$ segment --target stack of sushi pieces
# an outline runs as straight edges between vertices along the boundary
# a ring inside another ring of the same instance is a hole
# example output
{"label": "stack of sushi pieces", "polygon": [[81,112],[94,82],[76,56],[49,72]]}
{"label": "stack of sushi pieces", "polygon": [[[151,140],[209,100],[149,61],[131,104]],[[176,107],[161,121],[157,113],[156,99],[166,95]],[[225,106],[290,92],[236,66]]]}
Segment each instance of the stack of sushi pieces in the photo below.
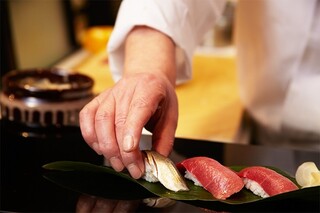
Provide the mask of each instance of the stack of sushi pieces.
{"label": "stack of sushi pieces", "polygon": [[298,186],[294,184],[291,180],[278,173],[273,170],[260,166],[254,166],[246,168],[237,173],[229,168],[224,166],[214,159],[206,157],[195,157],[184,160],[176,165],[180,171],[185,172],[185,178],[192,180],[196,185],[201,186],[212,194],[215,198],[223,200],[240,191],[244,186],[255,194],[262,197],[267,197],[272,196],[286,192],[297,190]]}
{"label": "stack of sushi pieces", "polygon": [[[299,187],[289,179],[281,174],[269,168],[261,166],[255,166],[247,167],[238,172],[234,171],[211,158],[199,156],[186,159],[175,165],[170,159],[165,157],[154,151],[145,151],[146,156],[145,159],[146,172],[142,178],[150,182],[155,182],[159,181],[168,189],[175,192],[189,190],[182,175],[179,173],[185,173],[184,177],[193,181],[195,185],[201,186],[206,190],[211,193],[214,198],[224,200],[237,193],[245,187],[260,197],[264,198],[292,191],[299,189]],[[303,163],[297,170],[296,179],[300,187],[307,187],[320,185],[320,172],[313,162]]]}

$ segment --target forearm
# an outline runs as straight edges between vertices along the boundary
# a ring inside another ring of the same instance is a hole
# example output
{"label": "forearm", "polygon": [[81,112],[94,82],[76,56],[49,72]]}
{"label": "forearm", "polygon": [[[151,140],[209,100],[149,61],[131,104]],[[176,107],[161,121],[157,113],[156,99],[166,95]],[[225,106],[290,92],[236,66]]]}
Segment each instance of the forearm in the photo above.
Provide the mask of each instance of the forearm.
{"label": "forearm", "polygon": [[169,80],[174,87],[176,79],[175,45],[169,37],[162,33],[158,31],[148,27],[142,26],[137,26],[130,32],[126,40],[125,47],[125,52],[124,75],[134,73],[149,72],[159,76],[163,76]]}

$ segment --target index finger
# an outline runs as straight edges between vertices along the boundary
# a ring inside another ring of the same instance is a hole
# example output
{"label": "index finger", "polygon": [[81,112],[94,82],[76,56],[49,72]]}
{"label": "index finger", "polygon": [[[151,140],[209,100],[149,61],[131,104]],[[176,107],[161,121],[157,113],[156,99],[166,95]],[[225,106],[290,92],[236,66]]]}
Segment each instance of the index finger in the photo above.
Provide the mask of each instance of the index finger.
{"label": "index finger", "polygon": [[[123,131],[123,135],[124,135],[123,139],[122,144],[123,151],[127,152],[131,152],[138,148],[139,143],[142,131],[142,130],[147,123],[155,113],[159,105],[164,97],[162,94],[154,96],[149,96],[146,93],[145,96],[140,96],[136,98],[133,98],[130,107],[126,121]],[[148,96],[149,98],[145,97]],[[127,143],[130,142],[130,144]]]}

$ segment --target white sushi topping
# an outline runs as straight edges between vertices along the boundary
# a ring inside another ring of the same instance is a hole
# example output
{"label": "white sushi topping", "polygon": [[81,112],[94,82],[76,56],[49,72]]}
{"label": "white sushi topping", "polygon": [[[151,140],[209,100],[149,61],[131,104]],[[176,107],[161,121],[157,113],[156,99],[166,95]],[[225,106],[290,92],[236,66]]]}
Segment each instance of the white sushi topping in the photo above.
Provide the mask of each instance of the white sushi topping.
{"label": "white sushi topping", "polygon": [[147,161],[145,161],[145,173],[142,178],[148,181],[149,182],[157,182],[160,180],[157,177],[157,170],[154,166],[150,165],[151,164]]}
{"label": "white sushi topping", "polygon": [[269,196],[259,184],[255,181],[251,180],[247,178],[243,178],[243,182],[244,182],[246,188],[253,192],[255,194],[263,198],[269,197]]}
{"label": "white sushi topping", "polygon": [[185,172],[185,176],[184,177],[188,179],[193,181],[195,185],[203,187],[202,185],[197,179],[194,175],[186,170]]}
{"label": "white sushi topping", "polygon": [[175,165],[170,159],[165,157],[154,151],[145,151],[146,155],[144,159],[145,163],[145,173],[142,178],[150,182],[155,182],[159,181],[162,185],[168,189],[176,192],[179,191],[188,191],[189,189],[186,184],[185,181],[179,172]]}

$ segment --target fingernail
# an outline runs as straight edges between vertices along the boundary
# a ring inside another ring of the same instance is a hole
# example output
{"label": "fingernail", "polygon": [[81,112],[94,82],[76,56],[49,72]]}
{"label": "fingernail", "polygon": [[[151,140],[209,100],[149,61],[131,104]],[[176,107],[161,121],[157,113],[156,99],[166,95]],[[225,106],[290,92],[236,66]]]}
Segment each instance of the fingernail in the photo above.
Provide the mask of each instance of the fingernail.
{"label": "fingernail", "polygon": [[126,152],[131,152],[133,149],[134,144],[133,137],[130,135],[128,135],[124,137],[123,144],[123,150]]}
{"label": "fingernail", "polygon": [[92,144],[92,147],[95,152],[100,155],[102,155],[102,152],[100,150],[99,144],[95,142],[95,143]]}
{"label": "fingernail", "polygon": [[142,173],[140,169],[136,164],[132,163],[133,164],[129,164],[127,167],[127,168],[131,175],[134,179],[139,179],[142,175]]}
{"label": "fingernail", "polygon": [[109,160],[109,161],[111,165],[115,170],[119,172],[123,170],[124,166],[120,159],[117,157],[111,157]]}

